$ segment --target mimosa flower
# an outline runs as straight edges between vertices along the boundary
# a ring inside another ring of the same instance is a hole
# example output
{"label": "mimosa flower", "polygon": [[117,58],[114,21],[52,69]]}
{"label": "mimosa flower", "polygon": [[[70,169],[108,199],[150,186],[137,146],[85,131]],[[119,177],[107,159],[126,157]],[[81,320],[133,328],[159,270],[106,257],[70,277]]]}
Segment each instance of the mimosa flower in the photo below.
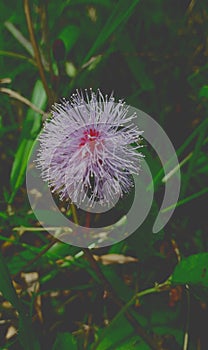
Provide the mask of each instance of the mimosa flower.
{"label": "mimosa flower", "polygon": [[41,176],[48,184],[52,192],[58,193],[61,200],[68,200],[79,207],[83,201],[87,201],[88,205],[92,208],[97,201],[102,205],[110,205],[113,203],[115,196],[122,197],[124,193],[128,193],[133,185],[132,174],[139,174],[140,168],[140,161],[143,155],[137,151],[140,146],[138,142],[142,133],[132,121],[137,115],[132,115],[128,116],[128,108],[123,101],[116,103],[113,95],[104,97],[99,89],[95,94],[93,91],[83,93],[79,92],[73,95],[70,101],[64,99],[61,103],[53,105],[52,117],[46,121],[42,132],[39,138],[40,146],[37,162],[41,170]]}

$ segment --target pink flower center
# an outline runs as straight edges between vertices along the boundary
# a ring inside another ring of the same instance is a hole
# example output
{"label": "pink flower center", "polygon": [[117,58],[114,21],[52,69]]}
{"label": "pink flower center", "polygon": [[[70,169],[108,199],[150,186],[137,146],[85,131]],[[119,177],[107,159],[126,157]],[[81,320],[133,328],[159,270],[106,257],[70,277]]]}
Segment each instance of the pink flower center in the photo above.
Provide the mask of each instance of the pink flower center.
{"label": "pink flower center", "polygon": [[98,138],[100,135],[99,131],[98,131],[94,129],[90,128],[91,129],[83,132],[84,136],[81,138],[79,146],[83,146],[87,143],[88,143],[91,145],[89,146],[94,148],[93,146],[95,142]]}

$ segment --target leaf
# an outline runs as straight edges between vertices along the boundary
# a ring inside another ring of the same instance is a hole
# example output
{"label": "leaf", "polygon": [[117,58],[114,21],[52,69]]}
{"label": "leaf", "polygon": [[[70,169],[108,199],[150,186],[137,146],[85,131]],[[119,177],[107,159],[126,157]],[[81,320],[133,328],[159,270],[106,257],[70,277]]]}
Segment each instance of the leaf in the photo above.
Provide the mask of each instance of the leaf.
{"label": "leaf", "polygon": [[128,32],[124,33],[121,41],[119,41],[119,45],[124,57],[135,80],[140,84],[141,88],[141,90],[146,91],[154,89],[154,83],[149,77],[146,72],[146,69],[145,64],[137,54],[131,39],[127,33]]}
{"label": "leaf", "polygon": [[132,298],[133,294],[132,290],[126,285],[125,285],[123,281],[120,277],[111,267],[107,266],[103,266],[102,270],[105,276],[108,280],[117,294],[119,295],[122,300],[126,302],[130,300]]}
{"label": "leaf", "polygon": [[12,191],[11,198],[10,196],[9,203],[13,203],[12,202],[17,191],[23,183],[25,176],[26,168],[30,152],[31,149],[33,144],[33,140],[31,140],[23,139],[19,146],[15,156],[15,159],[13,164],[11,173],[10,180]]}
{"label": "leaf", "polygon": [[20,252],[18,252],[18,254],[13,256],[11,260],[8,263],[8,267],[11,274],[16,274],[22,271],[22,270],[25,265],[26,264],[36,256],[37,254],[34,253],[27,249]]}
{"label": "leaf", "polygon": [[[32,45],[28,39],[24,37],[22,33],[14,26],[14,24],[8,21],[7,20],[4,24],[4,25],[7,29],[14,37],[25,49],[33,58],[34,56],[34,51]],[[45,69],[48,70],[48,65],[40,48],[40,53],[42,62]],[[24,58],[24,56],[16,54],[16,53],[10,53],[10,55],[12,54],[12,56],[17,55],[20,57],[18,58]],[[34,64],[35,64],[35,62],[29,58],[26,58],[28,61]]]}
{"label": "leaf", "polygon": [[38,341],[33,331],[31,320],[27,314],[26,316],[25,310],[20,300],[17,295],[11,280],[8,268],[1,254],[0,255],[0,272],[1,276],[0,281],[0,290],[5,298],[8,300],[19,313],[19,339],[24,349],[25,350],[39,350],[40,348]]}
{"label": "leaf", "polygon": [[208,85],[203,85],[205,86],[202,86],[199,92],[199,97],[203,97],[208,98]]}
{"label": "leaf", "polygon": [[78,5],[83,4],[90,5],[88,4],[102,5],[106,7],[111,8],[112,6],[112,2],[109,0],[71,0],[70,3],[70,5],[75,5],[78,6],[76,5],[80,4]]}
{"label": "leaf", "polygon": [[[100,330],[98,337],[98,341],[100,337],[99,345],[97,345],[96,350],[104,350],[111,349],[111,347],[115,347],[119,343],[128,337],[132,335],[133,329],[131,325],[127,322],[124,316],[121,316],[117,322],[112,325],[110,324],[107,328]],[[119,346],[115,348],[119,349]]]}
{"label": "leaf", "polygon": [[7,29],[16,39],[26,50],[32,57],[34,54],[33,49],[31,44],[22,34],[11,22],[6,21],[4,24]]}
{"label": "leaf", "polygon": [[94,255],[95,260],[100,261],[103,265],[116,264],[121,264],[133,262],[138,262],[138,259],[130,256],[126,256],[121,254],[108,254],[104,255],[100,255],[102,256]]}
{"label": "leaf", "polygon": [[40,345],[38,340],[34,332],[33,327],[31,320],[31,318],[27,315],[25,313],[20,313],[19,318],[19,339],[22,345],[24,350],[40,350]]}
{"label": "leaf", "polygon": [[80,248],[75,246],[72,246],[62,242],[57,242],[47,251],[46,255],[52,259],[52,258],[55,260],[59,258],[59,259],[64,257],[68,255],[72,255],[73,256],[80,251]]}
{"label": "leaf", "polygon": [[68,53],[76,42],[79,36],[80,32],[79,28],[77,26],[73,25],[69,25],[65,27],[64,28],[61,32],[60,31],[59,37],[64,43],[65,44],[66,52]]}
{"label": "leaf", "polygon": [[201,253],[199,254],[195,254],[183,259],[176,267],[174,271],[171,279],[171,283],[174,285],[182,284],[199,285],[206,287],[208,287],[208,253]]}
{"label": "leaf", "polygon": [[144,350],[150,350],[150,347],[141,340],[142,339],[138,337],[140,336],[132,335],[128,340],[123,342],[115,348],[118,350],[133,350],[137,349]]}
{"label": "leaf", "polygon": [[131,15],[137,4],[138,4],[139,0],[135,0],[131,2],[131,4],[122,0],[120,0],[117,4],[100,33],[94,43],[84,60],[85,64],[102,46],[109,38],[118,28],[121,29],[127,20]]}
{"label": "leaf", "polygon": [[[17,151],[15,157],[12,168],[10,177],[10,181],[12,192],[9,202],[12,202],[17,191],[24,182],[25,174],[28,160],[34,141],[38,134],[40,130],[41,124],[41,115],[34,111],[29,109],[27,113],[26,118],[23,125],[23,129],[21,134],[19,146]],[[35,105],[40,109],[44,109],[46,102],[46,95],[42,83],[38,80],[35,85],[33,91],[31,102]]]}
{"label": "leaf", "polygon": [[76,340],[72,335],[73,334],[68,333],[64,332],[66,333],[58,333],[57,337],[53,346],[52,350],[76,350],[78,349],[77,345],[77,341]]}
{"label": "leaf", "polygon": [[17,309],[17,311],[21,312],[21,304],[19,299],[17,295],[11,280],[8,268],[1,254],[0,255],[0,276],[1,274],[0,283],[0,290],[5,298]]}
{"label": "leaf", "polygon": [[[171,342],[172,343],[176,341],[178,345],[179,344],[183,344],[184,336],[183,330],[180,329],[176,326],[175,325],[172,327],[165,325],[163,326],[157,327],[153,327],[153,329],[154,333],[160,335],[164,337],[164,336],[171,335],[174,337]],[[191,344],[189,344],[190,350],[192,350]]]}
{"label": "leaf", "polygon": [[[113,324],[110,323],[108,327],[103,329],[99,331],[97,345],[95,350],[122,350],[129,349],[127,350],[136,349],[149,350],[149,347],[143,342],[139,336],[135,335],[134,330],[130,324],[126,321],[125,316],[122,316]],[[94,350],[94,346],[91,347]]]}

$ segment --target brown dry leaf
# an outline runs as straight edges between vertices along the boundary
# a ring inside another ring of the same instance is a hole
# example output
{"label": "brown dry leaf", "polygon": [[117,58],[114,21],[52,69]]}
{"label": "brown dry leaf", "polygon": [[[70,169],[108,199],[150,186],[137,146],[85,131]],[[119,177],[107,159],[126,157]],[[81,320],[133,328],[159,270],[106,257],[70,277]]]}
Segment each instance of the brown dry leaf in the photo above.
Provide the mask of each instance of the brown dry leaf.
{"label": "brown dry leaf", "polygon": [[67,261],[73,261],[74,260],[73,256],[69,256],[71,255],[64,257],[64,259],[60,259],[56,260],[56,263],[59,265],[61,265],[65,263],[67,259]]}
{"label": "brown dry leaf", "polygon": [[[24,280],[27,286],[27,290],[30,295],[31,295],[38,292],[40,287],[39,278],[39,274],[36,272],[30,272],[28,273],[21,273],[21,276]],[[37,294],[34,302],[34,306],[36,313],[36,317],[39,319],[40,323],[43,323],[42,306],[41,300],[41,296]]]}
{"label": "brown dry leaf", "polygon": [[0,80],[0,84],[5,84],[10,83],[13,81],[9,78],[1,78]]}
{"label": "brown dry leaf", "polygon": [[11,325],[8,329],[6,334],[6,338],[5,336],[6,340],[12,339],[11,338],[16,335],[17,335],[17,329],[13,326]]}
{"label": "brown dry leaf", "polygon": [[1,304],[1,306],[5,309],[12,309],[13,308],[12,304],[8,301],[3,301]]}
{"label": "brown dry leaf", "polygon": [[20,284],[13,280],[12,282],[17,294],[19,294],[17,295],[21,294],[22,290],[22,286]]}
{"label": "brown dry leaf", "polygon": [[40,323],[43,323],[42,305],[42,300],[40,295],[38,295],[35,300],[34,306],[37,314],[38,320],[39,318]]}
{"label": "brown dry leaf", "polygon": [[33,272],[23,273],[22,271],[21,276],[23,280],[24,280],[27,287],[27,290],[29,294],[36,293],[38,292],[40,286],[38,281],[39,277],[39,274],[37,272]]}
{"label": "brown dry leaf", "polygon": [[2,245],[2,250],[5,254],[5,252],[8,248],[12,247],[16,239],[16,238],[13,234],[9,236],[9,241],[5,241]]}
{"label": "brown dry leaf", "polygon": [[104,255],[100,255],[102,256],[94,255],[95,260],[100,262],[104,265],[115,264],[122,264],[134,262],[138,262],[138,259],[130,256],[126,256],[121,254],[108,254]]}

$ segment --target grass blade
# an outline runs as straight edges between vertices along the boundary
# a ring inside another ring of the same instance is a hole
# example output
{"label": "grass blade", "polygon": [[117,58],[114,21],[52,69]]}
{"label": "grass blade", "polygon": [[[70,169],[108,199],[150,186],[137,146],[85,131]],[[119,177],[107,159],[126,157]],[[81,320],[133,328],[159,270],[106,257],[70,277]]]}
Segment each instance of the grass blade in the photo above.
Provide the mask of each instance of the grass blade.
{"label": "grass blade", "polygon": [[0,281],[0,290],[5,298],[9,301],[18,312],[19,314],[19,340],[24,350],[39,350],[40,347],[32,328],[31,320],[26,313],[24,308],[20,300],[17,295],[11,280],[8,268],[6,264],[2,255],[0,253],[0,272],[1,276]]}
{"label": "grass blade", "polygon": [[[11,196],[9,202],[10,203],[12,202],[17,191],[23,183],[24,181],[28,158],[34,142],[34,140],[37,136],[40,130],[41,126],[41,115],[33,110],[29,109],[26,116],[24,123],[19,145],[15,158],[12,169],[10,177],[10,182],[12,191]],[[31,102],[35,105],[40,109],[44,109],[46,102],[47,98],[42,83],[38,80],[36,83],[34,88]]]}
{"label": "grass blade", "polygon": [[139,0],[135,0],[130,3],[122,0],[118,2],[118,3],[102,30],[98,36],[90,50],[84,60],[85,64],[97,51],[119,27],[120,30],[131,15],[136,5],[138,4]]}

